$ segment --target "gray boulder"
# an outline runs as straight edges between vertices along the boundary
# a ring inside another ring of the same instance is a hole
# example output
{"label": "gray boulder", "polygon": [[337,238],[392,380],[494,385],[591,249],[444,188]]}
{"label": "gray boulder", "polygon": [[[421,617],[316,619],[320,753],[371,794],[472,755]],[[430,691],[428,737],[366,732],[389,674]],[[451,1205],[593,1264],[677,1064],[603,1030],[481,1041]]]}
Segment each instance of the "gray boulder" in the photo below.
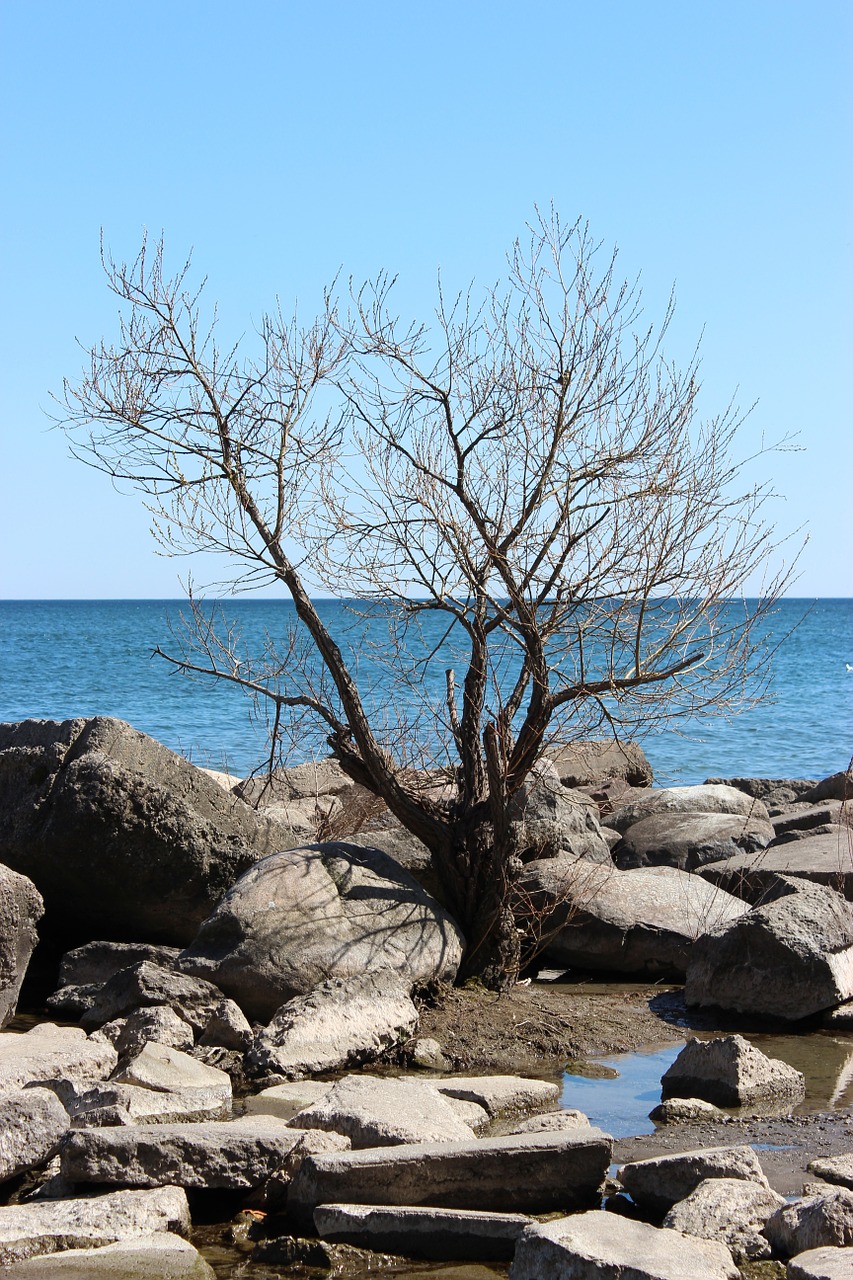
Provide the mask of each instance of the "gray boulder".
{"label": "gray boulder", "polygon": [[669,1097],[653,1108],[649,1115],[656,1125],[711,1123],[717,1125],[730,1119],[727,1113],[716,1106],[700,1098],[688,1097]]}
{"label": "gray boulder", "polygon": [[800,798],[811,803],[817,803],[827,800],[849,801],[853,796],[853,767],[848,767],[847,771],[840,771],[817,782],[814,786]]}
{"label": "gray boulder", "polygon": [[637,743],[630,741],[619,742],[610,739],[578,742],[549,749],[547,755],[554,764],[561,782],[566,787],[594,786],[611,779],[622,779],[630,786],[639,788],[651,786],[653,779],[653,770],[643,750]]}
{"label": "gray boulder", "polygon": [[769,815],[762,801],[752,798],[736,788],[720,784],[703,784],[649,790],[638,798],[616,808],[607,816],[607,825],[623,833],[635,823],[652,815],[664,813],[704,813],[727,814],[769,822]]}
{"label": "gray boulder", "polygon": [[768,822],[752,817],[712,813],[666,813],[651,815],[632,824],[613,851],[613,860],[620,869],[648,866],[669,866],[691,871],[705,864],[745,853],[754,854],[766,848],[774,838],[774,827]]}
{"label": "gray boulder", "polygon": [[472,1128],[461,1119],[453,1106],[434,1086],[418,1080],[348,1076],[337,1082],[323,1097],[297,1113],[288,1123],[296,1129],[318,1129],[337,1132],[349,1138],[354,1149],[418,1142],[439,1142],[464,1141],[475,1137]]}
{"label": "gray boulder", "polygon": [[721,1106],[757,1106],[782,1100],[791,1104],[805,1097],[805,1077],[786,1063],[768,1057],[740,1035],[729,1035],[708,1040],[691,1039],[664,1074],[661,1081],[663,1097],[700,1098]]}
{"label": "gray boulder", "polygon": [[700,937],[691,951],[686,978],[685,997],[689,1005],[719,1007],[745,1013],[771,1015],[786,1020],[797,1020],[837,1005],[853,997],[853,910],[835,890],[817,885],[798,885],[788,880],[786,895]]}
{"label": "gray boulder", "polygon": [[292,842],[285,828],[260,815],[205,774],[157,742],[117,719],[98,717],[90,720],[30,721],[0,726],[0,859],[21,874],[29,876],[42,894],[53,935],[71,941],[106,937],[186,944],[237,877],[259,858]]}
{"label": "gray boulder", "polygon": [[408,986],[388,973],[367,973],[357,977],[328,979],[306,996],[296,997],[281,1006],[268,1026],[258,1033],[248,1057],[263,1072],[290,1077],[339,1068],[373,1060],[381,1053],[411,1036],[417,1027],[418,1013],[408,994]]}
{"label": "gray boulder", "polygon": [[544,1110],[550,1111],[558,1105],[561,1087],[552,1081],[516,1076],[499,1075],[495,1076],[453,1076],[432,1081],[438,1091],[448,1097],[472,1103],[484,1109],[491,1118],[523,1114]]}
{"label": "gray boulder", "polygon": [[833,829],[841,826],[848,827],[853,825],[853,814],[849,806],[838,800],[829,800],[816,804],[800,803],[772,817],[772,824],[778,841],[803,838],[810,835],[821,834],[841,834]]}
{"label": "gray boulder", "polygon": [[645,1223],[621,1218],[603,1211],[591,1211],[528,1227],[518,1241],[509,1280],[602,1280],[722,1280],[739,1280],[740,1273],[725,1245],[718,1242],[698,1239],[673,1230],[656,1228]]}
{"label": "gray boulder", "polygon": [[817,785],[815,779],[778,779],[735,777],[731,778],[711,777],[705,780],[705,785],[720,785],[732,787],[742,791],[747,795],[764,802],[770,813],[774,813],[802,800]]}
{"label": "gray boulder", "polygon": [[170,1232],[161,1231],[95,1248],[73,1248],[63,1253],[31,1258],[8,1266],[4,1271],[4,1280],[215,1280],[215,1272],[193,1245]]}
{"label": "gray boulder", "polygon": [[69,1115],[55,1093],[48,1088],[35,1087],[0,1093],[0,1183],[50,1159],[58,1149],[60,1141],[70,1124]]}
{"label": "gray boulder", "polygon": [[6,1267],[32,1257],[88,1247],[96,1248],[129,1238],[167,1231],[187,1235],[191,1225],[186,1193],[178,1186],[165,1186],[153,1191],[124,1190],[85,1198],[74,1198],[37,1202],[0,1208],[0,1266]]}
{"label": "gray boulder", "polygon": [[5,865],[0,864],[0,1028],[15,1014],[22,983],[33,951],[38,940],[37,925],[44,913],[43,901],[34,884],[26,876],[17,873]]}
{"label": "gray boulder", "polygon": [[582,860],[560,859],[531,863],[525,870],[522,884],[534,906],[542,915],[547,957],[556,964],[571,967],[662,976],[683,976],[695,939],[708,930],[737,919],[747,910],[743,901],[710,886],[700,878],[670,867],[653,867],[624,871]]}
{"label": "gray boulder", "polygon": [[740,1179],[713,1178],[700,1183],[690,1195],[673,1206],[664,1218],[663,1225],[691,1236],[720,1241],[728,1247],[737,1262],[771,1258],[771,1247],[762,1230],[770,1216],[785,1204],[785,1199],[771,1189]]}
{"label": "gray boulder", "polygon": [[666,1213],[673,1205],[689,1196],[701,1183],[710,1178],[740,1179],[768,1189],[769,1185],[752,1147],[738,1146],[708,1148],[661,1156],[625,1164],[619,1172],[619,1180],[624,1188],[638,1204],[655,1212]]}
{"label": "gray boulder", "polygon": [[195,1040],[192,1026],[178,1015],[171,1007],[164,1005],[155,1005],[136,1009],[126,1018],[117,1019],[103,1025],[100,1030],[110,1041],[121,1056],[136,1055],[151,1041],[180,1050],[187,1050],[193,1047]]}
{"label": "gray boulder", "polygon": [[778,1209],[768,1220],[764,1231],[774,1250],[783,1257],[790,1257],[811,1250],[828,1246],[847,1248],[853,1247],[853,1191],[838,1187],[821,1194],[808,1196]]}
{"label": "gray boulder", "polygon": [[452,979],[460,963],[463,941],[455,921],[396,863],[380,850],[332,841],[277,853],[258,862],[231,888],[179,961],[183,971],[212,981],[237,1002],[249,1017],[266,1022],[287,999],[308,993],[326,978],[344,978],[388,972],[409,983],[437,978]]}
{"label": "gray boulder", "polygon": [[180,948],[144,943],[125,943],[102,940],[90,942],[65,953],[60,964],[58,979],[59,987],[103,985],[118,972],[145,961],[164,969],[171,969],[180,953]]}

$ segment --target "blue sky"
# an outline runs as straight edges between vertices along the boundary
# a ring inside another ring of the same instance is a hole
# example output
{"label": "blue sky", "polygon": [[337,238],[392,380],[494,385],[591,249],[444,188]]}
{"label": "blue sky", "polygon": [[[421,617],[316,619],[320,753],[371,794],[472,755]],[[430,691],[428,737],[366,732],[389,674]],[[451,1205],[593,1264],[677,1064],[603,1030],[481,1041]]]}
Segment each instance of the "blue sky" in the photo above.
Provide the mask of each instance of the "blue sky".
{"label": "blue sky", "polygon": [[648,314],[657,315],[674,283],[679,307],[668,350],[685,360],[702,330],[705,406],[712,413],[735,393],[743,406],[758,402],[743,432],[743,450],[797,431],[804,451],[765,457],[757,468],[783,496],[772,511],[782,531],[810,526],[794,595],[851,595],[851,244],[853,7],[848,1],[729,0],[506,4],[498,0],[426,4],[217,2],[3,0],[0,10],[4,199],[0,205],[2,286],[0,419],[4,464],[0,478],[0,597],[176,596],[188,565],[156,557],[140,499],[115,494],[105,479],[70,459],[65,438],[46,421],[50,392],[83,366],[79,347],[114,331],[115,303],[104,287],[98,256],[100,227],[117,256],[133,256],[144,228],[164,235],[173,263],[190,249],[230,327],[247,330],[278,296],[311,312],[323,286],[340,268],[360,279],[384,267],[401,277],[401,298],[416,315],[431,312],[437,268],[452,285],[497,280],[508,248],[538,204],[555,203],[567,221],[582,213],[605,243],[618,245],[624,274],[641,273]]}

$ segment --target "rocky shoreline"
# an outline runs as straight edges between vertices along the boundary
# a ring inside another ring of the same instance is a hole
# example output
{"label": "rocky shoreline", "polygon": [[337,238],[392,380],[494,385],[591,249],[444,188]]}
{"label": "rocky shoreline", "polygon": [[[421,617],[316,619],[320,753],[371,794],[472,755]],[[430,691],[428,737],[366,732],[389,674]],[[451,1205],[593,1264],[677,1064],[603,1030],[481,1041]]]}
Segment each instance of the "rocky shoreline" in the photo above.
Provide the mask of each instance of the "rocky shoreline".
{"label": "rocky shoreline", "polygon": [[[658,788],[639,749],[594,743],[556,753],[531,776],[518,817],[528,849],[524,885],[541,923],[540,954],[524,985],[503,996],[452,987],[465,940],[437,897],[428,852],[330,761],[283,771],[270,782],[210,776],[117,720],[0,725],[0,1026],[0,1242],[0,1263],[11,1276],[212,1276],[210,1265],[188,1241],[206,1220],[261,1275],[400,1273],[400,1256],[505,1267],[514,1279],[621,1274],[655,1277],[849,1276],[853,1257],[853,1161],[849,1113],[793,1115],[803,1079],[732,1034],[687,1041],[654,1134],[615,1140],[565,1106],[549,1073],[573,1057],[685,1036],[653,1010],[653,992],[568,999],[534,977],[538,966],[682,984],[693,1016],[844,1030],[853,1026],[853,863],[850,858],[849,773],[822,780],[711,779],[702,787]],[[13,1018],[38,936],[65,949],[59,972],[35,1026]]]}

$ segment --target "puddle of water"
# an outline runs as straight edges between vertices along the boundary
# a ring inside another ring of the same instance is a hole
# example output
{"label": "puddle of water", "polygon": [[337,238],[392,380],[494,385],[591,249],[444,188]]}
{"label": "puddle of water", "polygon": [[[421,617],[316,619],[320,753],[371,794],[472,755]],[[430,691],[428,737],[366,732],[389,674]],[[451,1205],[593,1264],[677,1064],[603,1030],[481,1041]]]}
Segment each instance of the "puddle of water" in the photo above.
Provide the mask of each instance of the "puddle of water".
{"label": "puddle of water", "polygon": [[681,1051],[683,1042],[629,1054],[611,1055],[595,1061],[619,1074],[594,1078],[568,1073],[564,1075],[561,1107],[576,1108],[584,1112],[592,1123],[617,1138],[652,1133],[656,1127],[647,1115],[661,1100],[660,1078]]}

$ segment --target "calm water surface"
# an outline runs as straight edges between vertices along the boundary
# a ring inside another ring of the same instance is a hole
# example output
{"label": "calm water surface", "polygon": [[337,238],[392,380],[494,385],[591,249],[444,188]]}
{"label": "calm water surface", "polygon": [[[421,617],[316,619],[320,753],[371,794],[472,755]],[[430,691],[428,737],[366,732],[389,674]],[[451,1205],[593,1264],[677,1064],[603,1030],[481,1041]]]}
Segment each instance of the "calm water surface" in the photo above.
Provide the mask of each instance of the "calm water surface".
{"label": "calm water surface", "polygon": [[[0,720],[101,715],[119,716],[199,763],[245,775],[263,759],[265,734],[249,720],[249,701],[239,690],[226,684],[188,680],[152,654],[157,645],[175,650],[170,628],[180,622],[181,601],[0,601]],[[711,775],[795,776],[820,777],[844,767],[853,752],[853,613],[853,600],[839,599],[812,602],[785,600],[769,624],[776,639],[791,631],[776,655],[770,696],[758,707],[732,720],[712,719],[686,726],[684,738],[671,731],[650,736],[644,743],[659,782],[696,783]],[[363,687],[369,690],[379,716],[386,696],[361,633],[353,633],[351,618],[342,602],[324,600],[318,604],[326,622],[349,650]],[[227,614],[241,626],[246,642],[257,649],[266,634],[282,635],[293,616],[290,604],[269,600],[225,601]],[[302,743],[302,758],[310,754],[308,739]]]}

